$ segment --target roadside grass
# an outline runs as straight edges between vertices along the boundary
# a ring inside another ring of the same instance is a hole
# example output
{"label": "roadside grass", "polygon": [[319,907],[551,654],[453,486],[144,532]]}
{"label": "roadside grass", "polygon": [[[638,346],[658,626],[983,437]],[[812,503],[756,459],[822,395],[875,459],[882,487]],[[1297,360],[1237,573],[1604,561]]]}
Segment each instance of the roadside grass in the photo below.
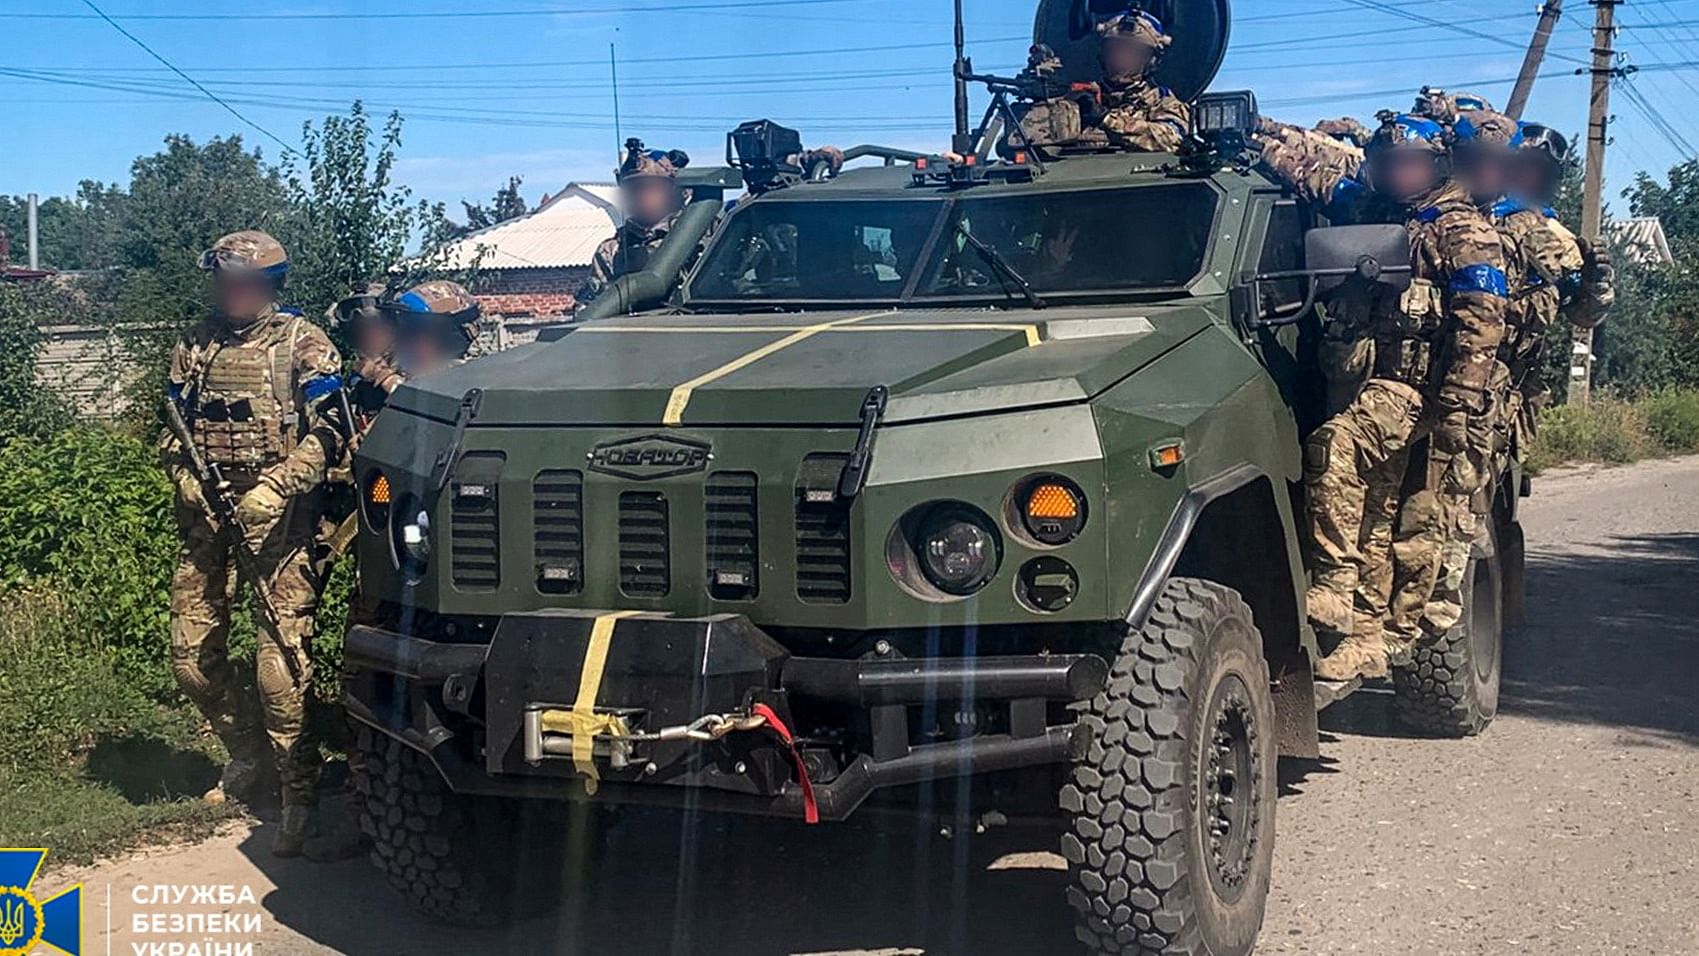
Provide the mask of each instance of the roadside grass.
{"label": "roadside grass", "polygon": [[0,846],[38,846],[50,849],[54,863],[85,861],[163,835],[200,835],[232,811],[203,805],[197,797],[217,780],[217,745],[201,734],[199,717],[188,707],[160,704],[123,675],[111,652],[81,618],[50,593],[19,589],[0,596]]}
{"label": "roadside grass", "polygon": [[1565,405],[1547,409],[1541,416],[1538,434],[1526,460],[1530,471],[1536,473],[1562,464],[1583,463],[1624,464],[1646,458],[1699,452],[1699,389],[1666,389],[1633,399],[1607,393],[1596,396],[1588,406]]}

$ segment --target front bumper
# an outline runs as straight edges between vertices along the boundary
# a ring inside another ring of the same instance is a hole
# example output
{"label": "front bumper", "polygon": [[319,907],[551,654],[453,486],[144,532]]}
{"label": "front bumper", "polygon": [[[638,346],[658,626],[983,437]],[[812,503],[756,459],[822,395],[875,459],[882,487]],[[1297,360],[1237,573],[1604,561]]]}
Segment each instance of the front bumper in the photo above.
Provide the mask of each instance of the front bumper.
{"label": "front bumper", "polygon": [[[765,703],[795,730],[821,819],[844,820],[876,790],[1082,759],[1090,739],[1062,705],[1097,694],[1108,675],[1105,660],[1092,654],[940,658],[871,657],[860,660],[795,656],[739,614],[685,619],[650,613],[614,620],[595,702],[597,714],[616,715],[637,735],[690,723],[705,714],[741,713]],[[571,737],[550,732],[540,714],[572,709],[598,617],[596,612],[549,611],[504,616],[487,644],[443,644],[373,627],[354,627],[345,638],[348,709],[355,719],[428,756],[457,792],[561,799],[581,797],[587,791],[571,757]],[[741,733],[710,741],[680,739],[628,742],[597,736],[593,752],[601,784],[596,796],[612,802],[675,804],[795,817],[803,817],[804,803],[792,753],[769,733]],[[955,728],[948,740],[927,729],[940,717]]]}

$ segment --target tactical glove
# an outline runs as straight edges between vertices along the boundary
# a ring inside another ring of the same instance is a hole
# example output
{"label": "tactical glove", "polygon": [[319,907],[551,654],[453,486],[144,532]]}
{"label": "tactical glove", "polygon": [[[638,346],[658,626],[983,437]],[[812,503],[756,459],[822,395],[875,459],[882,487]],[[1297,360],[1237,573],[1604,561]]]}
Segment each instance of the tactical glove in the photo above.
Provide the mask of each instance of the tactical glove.
{"label": "tactical glove", "polygon": [[377,356],[359,358],[354,367],[354,371],[357,376],[379,387],[385,393],[391,393],[402,384],[403,377],[386,358]]}
{"label": "tactical glove", "polygon": [[1608,247],[1592,243],[1584,239],[1577,239],[1583,260],[1582,276],[1587,283],[1598,286],[1614,286],[1615,280],[1614,259]]}
{"label": "tactical glove", "polygon": [[277,489],[274,484],[262,476],[259,482],[238,501],[235,513],[249,547],[256,552],[262,549],[265,542],[286,510],[288,500]]}
{"label": "tactical glove", "polygon": [[172,468],[172,476],[176,488],[177,500],[180,506],[195,513],[210,524],[216,525],[206,498],[200,480],[187,468]]}
{"label": "tactical glove", "polygon": [[1439,453],[1452,456],[1461,455],[1469,447],[1469,436],[1470,416],[1464,409],[1447,410],[1433,429],[1432,440],[1434,449]]}

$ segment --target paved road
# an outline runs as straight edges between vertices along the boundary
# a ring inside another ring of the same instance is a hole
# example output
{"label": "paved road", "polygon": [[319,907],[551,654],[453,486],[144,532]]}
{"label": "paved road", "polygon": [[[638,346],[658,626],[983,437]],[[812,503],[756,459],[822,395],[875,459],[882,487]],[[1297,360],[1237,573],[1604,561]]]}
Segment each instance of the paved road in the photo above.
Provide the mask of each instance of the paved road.
{"label": "paved road", "polygon": [[[1529,624],[1507,642],[1504,712],[1485,737],[1439,742],[1402,738],[1388,720],[1385,697],[1364,693],[1326,714],[1323,761],[1283,763],[1275,883],[1261,953],[1578,954],[1692,954],[1699,948],[1699,582],[1699,458],[1545,478],[1528,504]],[[266,857],[267,830],[236,827],[198,846],[161,849],[75,874],[51,873],[49,883],[80,876],[91,895],[90,930],[102,927],[108,888],[115,901],[114,934],[95,933],[89,952],[132,952],[132,943],[165,938],[131,933],[131,904],[131,887],[165,881],[250,884],[259,903],[229,909],[260,918],[259,956],[332,952],[390,954],[459,950],[491,953],[646,954],[1027,954],[1072,952],[1058,857],[1038,852],[989,853],[915,832],[840,828],[804,835],[798,827],[716,819],[687,834],[668,824],[621,836],[631,855],[610,877],[614,902],[594,911],[568,905],[557,915],[497,935],[442,930],[416,921],[358,862],[323,868]]]}

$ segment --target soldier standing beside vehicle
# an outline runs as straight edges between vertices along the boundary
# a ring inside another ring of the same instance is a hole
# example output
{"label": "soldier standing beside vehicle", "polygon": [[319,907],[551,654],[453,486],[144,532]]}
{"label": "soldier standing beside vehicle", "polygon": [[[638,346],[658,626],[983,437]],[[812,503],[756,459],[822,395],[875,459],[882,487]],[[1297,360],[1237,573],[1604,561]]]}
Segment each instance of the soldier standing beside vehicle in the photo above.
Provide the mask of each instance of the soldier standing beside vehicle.
{"label": "soldier standing beside vehicle", "polygon": [[[1507,257],[1510,293],[1506,332],[1495,373],[1490,428],[1477,428],[1473,453],[1489,476],[1501,469],[1506,457],[1522,458],[1532,438],[1537,413],[1549,392],[1540,378],[1549,332],[1562,315],[1578,328],[1590,328],[1602,321],[1614,297],[1609,254],[1584,256],[1579,240],[1560,223],[1549,206],[1560,182],[1568,142],[1543,124],[1518,123],[1491,111],[1465,112],[1458,125],[1471,127],[1478,152],[1489,147],[1495,151],[1491,158],[1502,172],[1475,192],[1483,200],[1495,185],[1502,185],[1503,198],[1485,204],[1503,240]],[[1491,499],[1475,495],[1472,524],[1455,527],[1446,546],[1438,581],[1422,612],[1421,627],[1431,635],[1444,635],[1461,620],[1463,609],[1462,586],[1479,521],[1490,513]],[[1411,630],[1412,609],[1404,609],[1393,626]],[[1413,527],[1421,522],[1419,513],[1404,516]]]}
{"label": "soldier standing beside vehicle", "polygon": [[[1462,188],[1450,180],[1446,131],[1435,122],[1406,114],[1386,113],[1368,148],[1364,181],[1285,175],[1285,150],[1264,148],[1270,170],[1312,201],[1331,204],[1337,220],[1401,222],[1411,231],[1413,280],[1398,302],[1370,299],[1362,323],[1374,341],[1372,377],[1348,407],[1315,431],[1305,445],[1305,477],[1311,526],[1314,576],[1306,601],[1309,616],[1320,627],[1347,635],[1336,649],[1316,665],[1317,676],[1331,681],[1386,675],[1394,658],[1408,649],[1389,643],[1380,622],[1359,617],[1353,605],[1359,584],[1376,570],[1366,566],[1361,537],[1375,524],[1390,527],[1412,443],[1431,437],[1431,466],[1453,487],[1474,486],[1465,458],[1471,418],[1484,414],[1495,353],[1502,339],[1506,288],[1499,237]],[[1424,556],[1409,554],[1405,569],[1420,582]],[[1428,555],[1425,577],[1430,589],[1439,556]]]}
{"label": "soldier standing beside vehicle", "polygon": [[[227,646],[237,566],[249,567],[261,580],[249,580],[267,611],[261,615],[255,665],[266,734],[282,785],[283,819],[272,850],[278,856],[298,855],[310,827],[319,767],[318,751],[304,720],[304,699],[312,675],[308,647],[323,580],[313,561],[314,534],[322,506],[321,472],[310,464],[338,441],[333,427],[317,413],[320,404],[340,389],[340,358],[324,332],[301,315],[276,303],[289,267],[284,247],[264,232],[248,231],[224,236],[199,261],[213,276],[217,311],[185,334],[170,357],[169,396],[187,429],[197,459],[220,469],[226,487],[209,487],[192,468],[190,451],[174,433],[164,444],[165,463],[177,487],[177,516],[183,541],[172,584],[171,618],[173,670],[180,687],[200,707],[232,756],[209,800],[251,797],[263,750],[240,722]],[[213,498],[226,495],[235,500],[233,520],[219,520]],[[246,548],[251,562],[235,552]]]}

